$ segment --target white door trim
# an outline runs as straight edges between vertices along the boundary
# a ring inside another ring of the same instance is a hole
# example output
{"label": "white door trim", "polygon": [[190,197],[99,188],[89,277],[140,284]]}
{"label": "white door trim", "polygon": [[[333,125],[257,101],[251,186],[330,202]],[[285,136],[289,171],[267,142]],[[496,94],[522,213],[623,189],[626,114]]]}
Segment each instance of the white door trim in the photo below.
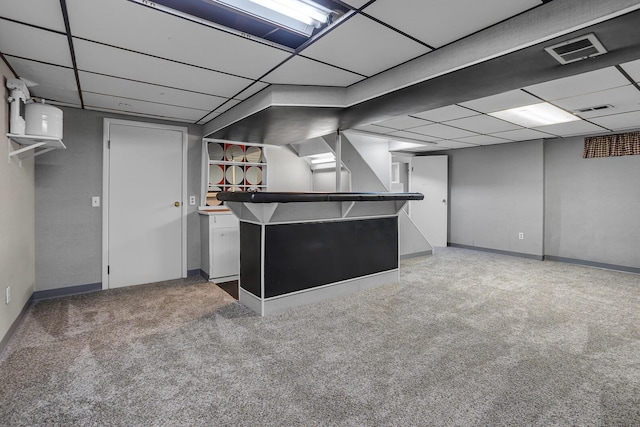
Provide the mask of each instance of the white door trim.
{"label": "white door trim", "polygon": [[109,288],[108,264],[109,258],[109,183],[110,158],[109,153],[110,125],[112,124],[137,127],[178,131],[182,133],[182,168],[181,223],[181,229],[182,243],[181,247],[182,261],[182,277],[187,278],[187,169],[188,127],[167,125],[133,121],[116,119],[105,118],[103,121],[103,181],[102,204],[102,289],[105,290]]}

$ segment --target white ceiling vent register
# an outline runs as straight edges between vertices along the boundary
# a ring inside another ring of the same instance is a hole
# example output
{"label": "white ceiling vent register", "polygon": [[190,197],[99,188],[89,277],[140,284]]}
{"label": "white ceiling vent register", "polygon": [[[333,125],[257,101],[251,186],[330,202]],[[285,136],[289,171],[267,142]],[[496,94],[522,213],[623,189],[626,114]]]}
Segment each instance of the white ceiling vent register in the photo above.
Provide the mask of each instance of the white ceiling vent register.
{"label": "white ceiling vent register", "polygon": [[606,53],[608,52],[593,33],[566,41],[556,45],[544,48],[546,51],[559,62],[563,65],[593,57]]}

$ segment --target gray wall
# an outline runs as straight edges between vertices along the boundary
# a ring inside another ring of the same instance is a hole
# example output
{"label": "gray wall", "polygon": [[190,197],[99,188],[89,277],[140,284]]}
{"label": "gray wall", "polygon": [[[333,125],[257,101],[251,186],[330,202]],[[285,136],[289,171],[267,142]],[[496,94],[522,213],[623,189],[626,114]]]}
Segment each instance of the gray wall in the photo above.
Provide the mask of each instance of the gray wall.
{"label": "gray wall", "polygon": [[[8,333],[33,293],[35,280],[34,223],[34,159],[24,161],[21,167],[15,158],[8,164],[8,148],[6,134],[9,130],[9,105],[6,101],[8,95],[4,78],[15,78],[4,62],[0,60],[0,94],[2,98],[0,105],[0,135],[2,135],[0,146],[0,308],[0,342],[5,343],[8,338]],[[11,302],[7,305],[5,301],[5,289],[11,287]],[[14,145],[15,150],[22,147]],[[0,351],[4,348],[0,344]]]}
{"label": "gray wall", "polygon": [[[102,232],[102,209],[91,207],[91,196],[102,196],[102,182],[103,118],[110,118],[188,126],[183,123],[177,123],[69,108],[64,108],[64,119],[63,140],[68,149],[55,151],[39,157],[36,162],[35,173],[35,233],[36,237],[35,252],[35,289],[39,291],[101,282]],[[188,162],[188,195],[200,196],[202,126],[189,125]],[[187,247],[187,269],[200,269],[200,238],[198,217],[196,212],[197,206],[189,206]]]}
{"label": "gray wall", "polygon": [[[449,234],[448,239],[449,243],[537,256],[543,256],[544,169],[543,140],[487,146],[448,151],[449,162]],[[519,240],[517,236],[519,232],[524,232],[525,240]]]}
{"label": "gray wall", "polygon": [[545,141],[545,173],[546,177],[545,194],[545,255],[636,268],[640,268],[640,167],[640,156],[630,156],[588,159],[582,159],[583,137],[561,139]]}

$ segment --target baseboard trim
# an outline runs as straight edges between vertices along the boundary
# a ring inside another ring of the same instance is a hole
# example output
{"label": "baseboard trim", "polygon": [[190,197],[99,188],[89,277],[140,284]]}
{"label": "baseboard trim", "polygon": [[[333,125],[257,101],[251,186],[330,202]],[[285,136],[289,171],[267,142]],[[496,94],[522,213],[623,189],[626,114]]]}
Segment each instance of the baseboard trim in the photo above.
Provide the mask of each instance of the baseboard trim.
{"label": "baseboard trim", "polygon": [[199,271],[199,275],[206,280],[209,280],[210,278],[208,274],[208,273],[201,269]]}
{"label": "baseboard trim", "polygon": [[200,269],[193,269],[187,271],[187,277],[200,276],[202,272],[202,270]]}
{"label": "baseboard trim", "polygon": [[447,246],[480,251],[495,253],[504,255],[520,257],[525,258],[541,261],[545,259],[542,255],[538,255],[523,253],[494,249],[460,244],[448,242]]}
{"label": "baseboard trim", "polygon": [[67,287],[48,290],[37,291],[33,293],[33,298],[35,301],[66,296],[86,293],[98,291],[102,291],[102,282],[97,283]]}
{"label": "baseboard trim", "polygon": [[34,301],[33,294],[32,294],[23,307],[21,311],[17,317],[11,325],[7,332],[0,342],[0,356],[1,356],[18,328],[24,320],[29,309]]}
{"label": "baseboard trim", "polygon": [[433,250],[428,250],[426,251],[419,252],[408,254],[402,255],[400,256],[400,260],[405,260],[413,258],[425,256],[433,254]]}
{"label": "baseboard trim", "polygon": [[546,255],[543,258],[547,261],[551,261],[567,263],[592,267],[611,270],[640,274],[640,268],[617,265],[597,262],[588,261],[576,259]]}

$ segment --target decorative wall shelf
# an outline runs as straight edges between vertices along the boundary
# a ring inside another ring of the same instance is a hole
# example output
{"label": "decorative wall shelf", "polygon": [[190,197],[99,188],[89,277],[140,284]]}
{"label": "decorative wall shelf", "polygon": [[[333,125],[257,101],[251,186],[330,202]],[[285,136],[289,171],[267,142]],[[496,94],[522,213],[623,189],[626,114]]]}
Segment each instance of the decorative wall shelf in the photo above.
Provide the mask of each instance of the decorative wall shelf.
{"label": "decorative wall shelf", "polygon": [[[60,138],[47,136],[29,135],[19,135],[7,133],[8,141],[8,161],[10,164],[12,156],[16,156],[21,161],[40,155],[55,149],[66,149],[66,147]],[[14,150],[10,141],[23,146],[23,148]],[[22,156],[21,154],[29,152],[32,151],[30,154]],[[36,151],[39,147],[41,150]]]}

